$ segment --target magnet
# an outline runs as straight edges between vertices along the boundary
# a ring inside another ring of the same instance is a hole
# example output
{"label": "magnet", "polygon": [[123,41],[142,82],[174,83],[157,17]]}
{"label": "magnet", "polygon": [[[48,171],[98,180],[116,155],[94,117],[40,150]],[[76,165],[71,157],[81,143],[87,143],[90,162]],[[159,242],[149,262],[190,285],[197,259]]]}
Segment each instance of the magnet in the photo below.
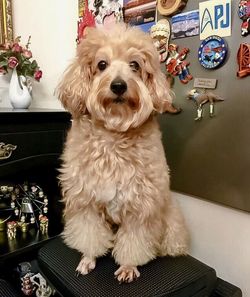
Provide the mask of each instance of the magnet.
{"label": "magnet", "polygon": [[243,36],[247,36],[250,32],[250,0],[241,0],[239,3],[238,10],[238,14],[241,20],[242,20],[241,29],[241,35]]}
{"label": "magnet", "polygon": [[237,54],[237,60],[239,65],[239,69],[237,73],[237,76],[240,78],[250,75],[250,44],[244,43],[239,45],[241,46],[240,47]]}
{"label": "magnet", "polygon": [[166,68],[167,72],[171,74],[171,75],[178,76],[180,80],[183,84],[187,84],[189,81],[193,79],[193,77],[189,72],[189,71],[188,67],[190,63],[186,61],[185,60],[189,50],[188,48],[183,48],[179,53],[178,50],[178,46],[175,44],[170,44],[169,47],[169,55],[166,62]]}
{"label": "magnet", "polygon": [[170,35],[170,28],[169,21],[166,19],[161,19],[154,25],[150,28],[150,35],[153,40],[154,45],[156,48],[159,54],[159,59],[161,63],[165,61],[166,61],[168,54],[168,47]]}
{"label": "magnet", "polygon": [[199,48],[198,53],[198,58],[200,63],[204,68],[209,69],[213,69],[218,67],[222,65],[222,64],[225,60],[227,53],[227,45],[225,41],[225,40],[218,36],[214,35],[210,36],[204,40],[202,42]]}
{"label": "magnet", "polygon": [[225,100],[223,99],[219,96],[211,92],[207,92],[205,91],[200,93],[195,89],[191,89],[193,90],[190,90],[187,96],[187,98],[193,100],[195,103],[197,107],[197,116],[195,119],[195,121],[199,121],[202,119],[203,115],[203,105],[209,102],[209,116],[212,117],[214,116],[214,103],[217,101],[221,101]]}

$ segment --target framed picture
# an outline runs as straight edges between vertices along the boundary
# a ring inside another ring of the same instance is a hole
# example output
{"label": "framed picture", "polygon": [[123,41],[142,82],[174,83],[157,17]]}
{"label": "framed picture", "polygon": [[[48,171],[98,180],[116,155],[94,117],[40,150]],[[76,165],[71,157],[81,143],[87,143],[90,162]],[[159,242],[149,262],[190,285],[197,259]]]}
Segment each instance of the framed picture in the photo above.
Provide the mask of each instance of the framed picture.
{"label": "framed picture", "polygon": [[0,0],[0,44],[4,44],[7,40],[13,40],[13,32],[12,13],[12,1],[10,0]]}

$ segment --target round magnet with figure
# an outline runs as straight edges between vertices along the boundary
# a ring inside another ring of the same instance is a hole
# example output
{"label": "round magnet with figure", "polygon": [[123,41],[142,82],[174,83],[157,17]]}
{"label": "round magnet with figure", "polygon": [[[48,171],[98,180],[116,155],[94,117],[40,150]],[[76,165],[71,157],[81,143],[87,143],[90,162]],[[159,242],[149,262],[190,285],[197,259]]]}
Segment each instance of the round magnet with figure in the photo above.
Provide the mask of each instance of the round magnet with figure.
{"label": "round magnet with figure", "polygon": [[222,64],[225,60],[227,53],[227,45],[224,39],[218,36],[215,35],[207,37],[205,40],[203,40],[199,48],[198,53],[198,58],[201,65],[205,68],[209,69],[213,69],[218,67],[222,65]]}

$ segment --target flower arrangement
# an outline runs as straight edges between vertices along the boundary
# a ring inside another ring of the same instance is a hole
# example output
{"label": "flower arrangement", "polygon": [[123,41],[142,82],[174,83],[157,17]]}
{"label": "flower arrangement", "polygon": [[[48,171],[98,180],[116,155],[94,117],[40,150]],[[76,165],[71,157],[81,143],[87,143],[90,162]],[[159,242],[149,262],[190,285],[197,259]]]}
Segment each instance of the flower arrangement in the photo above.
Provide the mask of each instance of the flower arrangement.
{"label": "flower arrangement", "polygon": [[41,81],[40,80],[42,76],[42,72],[39,67],[36,60],[32,60],[32,53],[29,48],[30,42],[31,37],[29,36],[28,42],[25,46],[21,46],[20,43],[21,37],[19,36],[12,42],[8,42],[1,46],[0,51],[0,73],[4,74],[8,72],[8,70],[12,70],[16,67],[17,74],[20,75],[32,77],[37,81]]}

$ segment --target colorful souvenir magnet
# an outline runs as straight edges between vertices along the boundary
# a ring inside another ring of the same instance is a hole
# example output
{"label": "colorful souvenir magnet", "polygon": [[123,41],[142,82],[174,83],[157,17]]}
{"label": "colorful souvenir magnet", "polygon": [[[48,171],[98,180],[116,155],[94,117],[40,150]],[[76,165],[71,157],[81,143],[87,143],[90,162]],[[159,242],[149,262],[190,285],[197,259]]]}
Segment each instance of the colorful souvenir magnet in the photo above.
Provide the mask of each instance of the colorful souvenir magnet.
{"label": "colorful souvenir magnet", "polygon": [[170,16],[180,12],[186,5],[188,1],[189,0],[174,0],[170,1],[166,0],[161,0],[157,1],[157,8],[160,14],[164,15],[165,16]]}
{"label": "colorful souvenir magnet", "polygon": [[224,61],[226,57],[227,53],[227,46],[225,42],[221,37],[215,35],[211,36],[210,36],[204,40],[202,42],[199,48],[198,55],[199,61],[202,66],[208,69],[213,69],[219,67]]}
{"label": "colorful souvenir magnet", "polygon": [[243,21],[241,27],[241,35],[243,36],[247,36],[250,32],[250,0],[244,0],[246,1],[241,0],[239,3],[238,10],[238,14],[241,20]]}
{"label": "colorful souvenir magnet", "polygon": [[93,14],[92,11],[89,10],[88,5],[88,1],[85,1],[85,9],[83,13],[82,11],[82,15],[78,22],[77,39],[77,41],[78,45],[86,33],[87,28],[90,27],[95,27],[95,19]]}
{"label": "colorful souvenir magnet", "polygon": [[203,105],[208,102],[209,102],[209,116],[212,117],[214,116],[214,103],[217,101],[221,101],[225,100],[223,99],[219,96],[211,92],[207,92],[205,91],[201,93],[196,90],[197,89],[192,89],[188,94],[187,98],[193,100],[195,103],[197,107],[197,116],[195,119],[195,121],[201,120],[203,115]]}
{"label": "colorful souvenir magnet", "polygon": [[190,63],[186,61],[185,60],[186,57],[189,51],[189,49],[187,48],[183,48],[179,53],[178,50],[178,46],[174,44],[170,44],[169,47],[169,55],[166,62],[166,68],[167,72],[174,76],[178,76],[181,82],[184,84],[188,83],[193,77],[189,72],[189,71],[188,67]]}
{"label": "colorful souvenir magnet", "polygon": [[159,59],[161,63],[165,61],[168,55],[168,47],[170,35],[170,25],[168,20],[166,19],[161,19],[154,25],[150,28],[150,35],[156,48],[159,53]]}
{"label": "colorful souvenir magnet", "polygon": [[239,71],[237,72],[237,76],[240,78],[250,75],[250,44],[242,43],[244,44],[241,44],[237,54],[237,58],[239,66]]}

